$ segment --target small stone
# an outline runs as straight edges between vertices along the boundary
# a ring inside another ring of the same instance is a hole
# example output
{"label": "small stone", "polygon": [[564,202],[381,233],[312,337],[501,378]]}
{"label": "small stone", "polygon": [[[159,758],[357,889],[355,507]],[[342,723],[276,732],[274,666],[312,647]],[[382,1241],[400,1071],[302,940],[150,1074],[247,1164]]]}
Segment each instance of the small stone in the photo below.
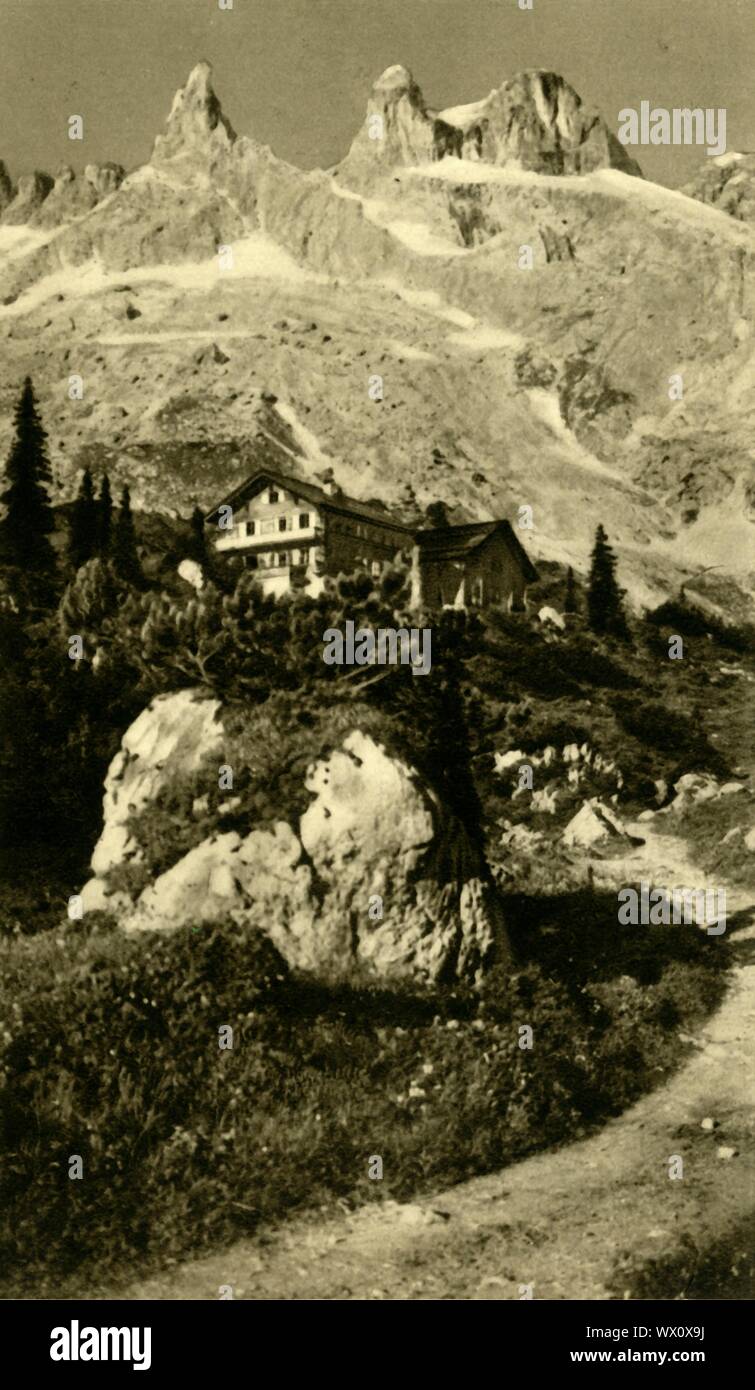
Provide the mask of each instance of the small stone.
{"label": "small stone", "polygon": [[404,1224],[412,1226],[423,1227],[439,1224],[444,1218],[443,1214],[422,1208],[416,1204],[400,1204],[397,1213],[400,1221]]}
{"label": "small stone", "polygon": [[723,1160],[729,1160],[738,1155],[738,1151],[735,1147],[725,1146],[720,1146],[717,1150],[717,1157]]}
{"label": "small stone", "polygon": [[701,1123],[701,1128],[706,1131],[711,1131],[718,1127],[718,1122],[711,1117],[705,1117]]}

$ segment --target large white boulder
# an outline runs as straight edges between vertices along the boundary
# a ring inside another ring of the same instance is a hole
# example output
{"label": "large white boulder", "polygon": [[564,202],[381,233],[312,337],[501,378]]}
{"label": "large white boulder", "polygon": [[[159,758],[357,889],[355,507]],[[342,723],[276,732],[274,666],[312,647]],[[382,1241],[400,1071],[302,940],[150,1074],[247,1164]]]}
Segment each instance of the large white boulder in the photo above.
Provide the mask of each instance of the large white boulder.
{"label": "large white boulder", "polygon": [[130,816],[152,801],[173,776],[197,771],[209,754],[216,753],[222,762],[223,728],[218,721],[219,701],[205,698],[190,689],[156,697],[127,730],[119,751],[111,763],[106,777],[103,810],[103,830],[92,856],[92,870],[97,877],[105,877],[115,866],[138,858],[138,849],[128,833],[127,822]]}
{"label": "large white boulder", "polygon": [[538,619],[541,624],[548,624],[554,626],[560,630],[565,630],[566,626],[566,622],[562,614],[550,606],[546,605],[539,610],[538,615]]}
{"label": "large white boulder", "polygon": [[[198,843],[150,883],[125,907],[118,895],[119,922],[130,932],[185,926],[251,924],[266,932],[291,967],[348,979],[357,970],[383,978],[404,978],[422,982],[477,978],[487,960],[508,955],[508,944],[498,897],[480,854],[461,823],[415,770],[355,728],[326,759],[311,766],[303,783],[313,799],[297,824],[280,819],[273,827],[217,832]],[[127,861],[132,852],[122,834],[127,811],[147,805],[175,776],[197,771],[208,752],[220,757],[224,738],[216,702],[186,695],[154,701],[127,733],[121,753],[111,765],[105,799],[106,822],[96,856],[104,870],[86,887],[92,906],[107,907],[107,880],[119,848]]]}

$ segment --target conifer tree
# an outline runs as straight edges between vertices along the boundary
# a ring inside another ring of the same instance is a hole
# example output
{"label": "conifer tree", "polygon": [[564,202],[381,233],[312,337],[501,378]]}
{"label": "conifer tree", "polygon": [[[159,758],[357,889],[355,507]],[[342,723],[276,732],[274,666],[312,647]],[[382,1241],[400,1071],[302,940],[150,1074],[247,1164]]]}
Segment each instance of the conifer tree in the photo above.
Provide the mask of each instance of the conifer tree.
{"label": "conifer tree", "polygon": [[112,517],[113,507],[109,476],[105,473],[102,478],[99,497],[97,502],[98,528],[97,549],[102,556],[106,557],[110,548],[112,528]]}
{"label": "conifer tree", "polygon": [[622,593],[616,581],[616,558],[602,526],[598,524],[591,560],[591,565],[588,583],[588,619],[590,628],[597,634],[611,635],[622,640],[629,640],[629,633],[622,603]]}
{"label": "conifer tree", "polygon": [[205,532],[205,524],[204,513],[200,507],[196,506],[193,511],[190,522],[191,533],[186,548],[186,557],[196,562],[204,568],[208,566],[208,556]]}
{"label": "conifer tree", "polygon": [[567,571],[566,586],[564,602],[564,612],[570,614],[578,613],[578,607],[576,587],[573,569],[570,566]]}
{"label": "conifer tree", "polygon": [[118,587],[108,564],[96,555],[87,561],[68,584],[61,598],[58,608],[58,619],[61,630],[66,637],[74,634],[83,636],[86,660],[91,660],[100,642],[103,623],[117,612],[119,598]]}
{"label": "conifer tree", "polygon": [[7,485],[0,498],[6,512],[0,526],[0,558],[3,563],[22,569],[28,574],[48,579],[55,569],[55,553],[47,537],[54,531],[54,520],[48,492],[51,475],[46,446],[46,434],[40,419],[31,379],[26,377],[14,418],[15,438],[9,454],[5,472]]}
{"label": "conifer tree", "polygon": [[68,555],[72,568],[76,571],[96,554],[99,541],[99,520],[98,505],[95,498],[92,477],[89,469],[85,468],[81,481],[78,494],[74,502],[71,515],[68,546]]}
{"label": "conifer tree", "polygon": [[136,536],[130,502],[130,492],[127,485],[122,489],[118,511],[113,532],[112,551],[112,561],[114,569],[119,577],[137,587],[144,581],[136,544]]}

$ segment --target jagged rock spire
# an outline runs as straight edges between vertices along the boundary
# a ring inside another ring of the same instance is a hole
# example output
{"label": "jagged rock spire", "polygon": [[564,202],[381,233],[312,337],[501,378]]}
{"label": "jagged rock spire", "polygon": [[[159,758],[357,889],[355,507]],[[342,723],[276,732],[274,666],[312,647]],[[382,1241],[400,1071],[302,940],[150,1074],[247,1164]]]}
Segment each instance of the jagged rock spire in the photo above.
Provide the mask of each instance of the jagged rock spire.
{"label": "jagged rock spire", "polygon": [[187,153],[204,152],[208,149],[229,149],[236,139],[236,134],[223,112],[211,80],[211,65],[204,59],[193,68],[185,85],[176,92],[167,121],[165,133],[156,138],[152,160],[172,158]]}
{"label": "jagged rock spire", "polygon": [[513,164],[535,172],[560,175],[583,174],[600,167],[614,167],[639,176],[641,172],[595,109],[585,106],[577,92],[557,73],[531,69],[505,81],[483,100],[437,112],[429,109],[411,72],[401,64],[389,67],[372,86],[365,121],[339,171],[346,182],[367,183],[396,166],[416,166],[451,155],[501,166]]}

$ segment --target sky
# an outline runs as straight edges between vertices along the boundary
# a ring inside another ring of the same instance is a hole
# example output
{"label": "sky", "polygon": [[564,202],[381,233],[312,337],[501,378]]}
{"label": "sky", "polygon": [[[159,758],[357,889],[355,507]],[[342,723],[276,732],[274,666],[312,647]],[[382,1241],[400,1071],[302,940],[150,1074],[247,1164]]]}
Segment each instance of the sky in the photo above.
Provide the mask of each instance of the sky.
{"label": "sky", "polygon": [[[35,167],[53,173],[62,165],[114,160],[132,169],[149,158],[154,137],[163,127],[174,93],[200,58],[212,62],[214,87],[234,128],[271,146],[279,156],[304,168],[334,164],[346,151],[363,118],[370,85],[387,66],[400,62],[411,69],[430,106],[440,108],[476,100],[525,67],[544,67],[562,74],[616,131],[619,111],[647,99],[652,105],[727,108],[727,148],[755,150],[755,0],[533,0],[533,10],[520,10],[518,0],[233,0],[233,10],[219,10],[219,0],[0,0],[0,155],[14,177]],[[649,147],[632,150],[648,177],[673,186],[684,183],[705,160],[704,148]],[[84,117],[84,142],[68,140],[68,116]]]}

